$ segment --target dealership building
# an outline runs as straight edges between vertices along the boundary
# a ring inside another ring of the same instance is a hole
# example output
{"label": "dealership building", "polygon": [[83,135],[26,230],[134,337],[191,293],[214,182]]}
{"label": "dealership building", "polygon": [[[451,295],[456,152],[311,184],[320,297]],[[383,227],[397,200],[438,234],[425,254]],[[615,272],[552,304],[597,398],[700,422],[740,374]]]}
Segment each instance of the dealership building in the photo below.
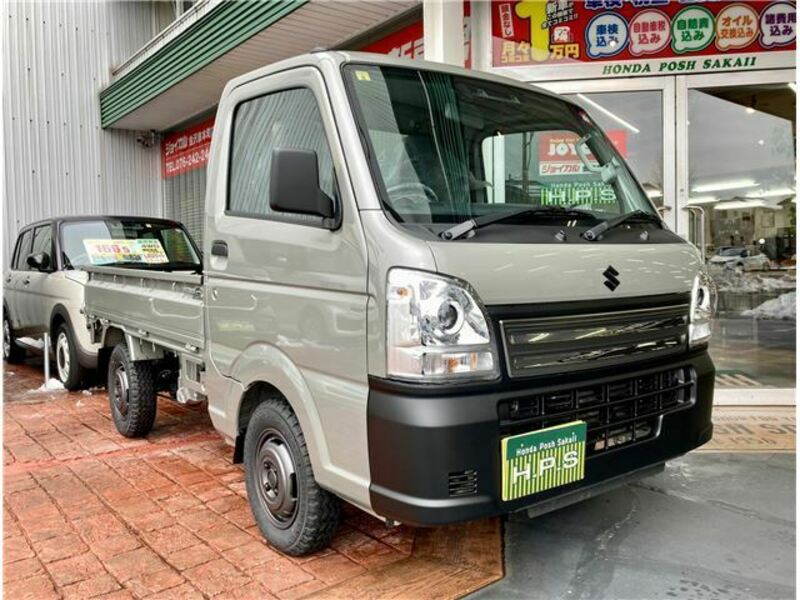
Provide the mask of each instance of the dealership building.
{"label": "dealership building", "polygon": [[[6,5],[4,113],[5,155],[4,251],[7,256],[18,228],[35,219],[62,214],[99,213],[157,215],[182,220],[201,243],[208,150],[212,139],[216,104],[226,82],[241,73],[318,47],[368,51],[456,64],[517,79],[566,95],[585,106],[631,166],[670,227],[699,247],[708,261],[715,255],[732,257],[719,273],[720,311],[712,353],[719,369],[718,384],[722,397],[751,402],[792,400],[795,383],[795,321],[788,304],[794,304],[796,236],[795,4],[787,1],[610,0],[416,1],[398,0],[269,0],[258,2],[203,0],[196,2],[19,3]],[[527,165],[506,165],[510,177],[527,178],[529,170],[545,181],[577,161],[568,140],[551,140],[533,149]]]}

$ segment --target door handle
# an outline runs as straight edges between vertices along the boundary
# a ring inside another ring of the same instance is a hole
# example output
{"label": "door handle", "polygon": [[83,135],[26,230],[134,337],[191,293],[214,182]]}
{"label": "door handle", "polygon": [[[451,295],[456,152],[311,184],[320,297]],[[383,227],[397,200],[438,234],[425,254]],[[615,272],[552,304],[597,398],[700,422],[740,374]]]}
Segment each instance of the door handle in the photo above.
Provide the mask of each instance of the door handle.
{"label": "door handle", "polygon": [[23,285],[29,285],[30,283],[30,278],[26,278],[23,282]]}
{"label": "door handle", "polygon": [[228,256],[228,247],[227,243],[221,240],[214,240],[212,244],[211,252],[212,256],[224,257],[227,258]]}
{"label": "door handle", "polygon": [[10,283],[12,278],[11,275],[9,275],[5,278],[5,282],[7,283]]}

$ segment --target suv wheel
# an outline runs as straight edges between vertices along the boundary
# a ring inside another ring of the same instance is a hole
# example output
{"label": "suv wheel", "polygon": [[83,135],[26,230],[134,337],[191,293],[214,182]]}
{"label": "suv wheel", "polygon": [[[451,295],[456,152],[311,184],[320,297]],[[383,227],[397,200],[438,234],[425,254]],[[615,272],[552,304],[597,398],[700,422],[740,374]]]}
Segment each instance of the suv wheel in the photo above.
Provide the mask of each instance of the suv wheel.
{"label": "suv wheel", "polygon": [[271,545],[287,554],[298,556],[313,552],[327,545],[338,527],[341,511],[341,501],[334,495],[319,487],[314,478],[305,440],[296,415],[282,398],[274,396],[266,399],[253,412],[247,427],[244,448],[246,487],[250,506],[260,530]]}
{"label": "suv wheel", "polygon": [[14,364],[18,364],[23,362],[26,356],[26,350],[18,345],[11,326],[10,320],[4,310],[3,319],[2,341],[3,345],[3,359],[9,363]]}
{"label": "suv wheel", "polygon": [[151,430],[155,421],[157,406],[156,381],[155,369],[150,361],[131,361],[126,346],[121,343],[114,348],[109,360],[107,389],[112,416],[115,426],[122,435],[133,438],[146,436]]}
{"label": "suv wheel", "polygon": [[59,378],[67,390],[72,391],[80,389],[83,385],[86,374],[86,370],[79,364],[78,354],[76,344],[67,323],[61,323],[57,329],[54,344],[56,368]]}

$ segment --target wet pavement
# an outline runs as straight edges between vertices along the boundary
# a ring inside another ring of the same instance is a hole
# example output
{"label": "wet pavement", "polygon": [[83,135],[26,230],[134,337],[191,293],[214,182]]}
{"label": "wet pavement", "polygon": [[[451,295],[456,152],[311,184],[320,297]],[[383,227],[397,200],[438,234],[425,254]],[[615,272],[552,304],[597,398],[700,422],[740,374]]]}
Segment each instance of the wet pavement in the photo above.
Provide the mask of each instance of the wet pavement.
{"label": "wet pavement", "polygon": [[795,453],[701,453],[697,452],[670,463],[664,473],[624,487],[589,501],[531,520],[522,514],[509,517],[505,527],[506,579],[470,597],[477,600],[522,598],[529,599],[668,599],[731,600],[749,598],[795,598]]}

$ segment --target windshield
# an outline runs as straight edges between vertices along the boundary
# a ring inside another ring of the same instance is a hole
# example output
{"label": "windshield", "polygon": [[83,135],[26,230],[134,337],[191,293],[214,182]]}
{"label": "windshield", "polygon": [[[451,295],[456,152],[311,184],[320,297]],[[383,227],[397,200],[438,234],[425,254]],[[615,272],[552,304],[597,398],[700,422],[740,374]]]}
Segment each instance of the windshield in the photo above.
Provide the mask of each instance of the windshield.
{"label": "windshield", "polygon": [[139,219],[116,219],[111,218],[87,221],[65,222],[61,229],[61,246],[63,265],[67,269],[93,265],[116,266],[142,266],[160,269],[198,269],[200,265],[199,256],[192,242],[183,228],[174,223]]}
{"label": "windshield", "polygon": [[350,65],[345,68],[345,75],[367,143],[367,150],[378,173],[385,206],[399,222],[446,226],[490,213],[511,211],[537,206],[571,208],[590,212],[580,218],[593,223],[636,210],[655,213],[653,206],[608,139],[581,108],[550,95],[472,78],[407,68]]}

